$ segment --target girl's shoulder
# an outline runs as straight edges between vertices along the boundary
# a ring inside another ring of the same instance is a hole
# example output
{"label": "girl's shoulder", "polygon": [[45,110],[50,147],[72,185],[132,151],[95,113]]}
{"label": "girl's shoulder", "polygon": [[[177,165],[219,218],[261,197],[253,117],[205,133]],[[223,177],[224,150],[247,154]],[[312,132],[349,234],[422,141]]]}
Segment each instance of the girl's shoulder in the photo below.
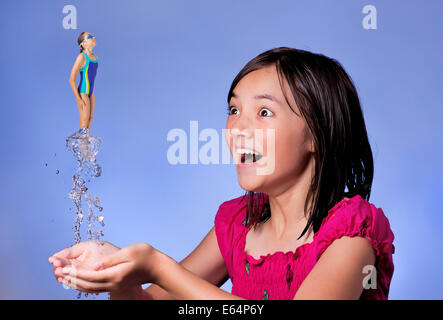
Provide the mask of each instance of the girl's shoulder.
{"label": "girl's shoulder", "polygon": [[334,226],[337,224],[341,224],[345,227],[359,226],[368,228],[370,227],[374,229],[379,228],[390,228],[389,220],[382,209],[377,207],[369,201],[364,199],[358,194],[348,200],[341,201],[331,208],[322,223],[325,225]]}
{"label": "girl's shoulder", "polygon": [[86,60],[87,58],[84,56],[87,55],[83,52],[81,52],[77,55],[77,59],[82,59]]}
{"label": "girl's shoulder", "polygon": [[345,236],[353,237],[358,236],[367,238],[371,243],[378,257],[384,251],[389,254],[394,253],[395,249],[393,243],[394,239],[394,235],[391,229],[389,220],[382,209],[377,207],[368,201],[364,199],[358,194],[348,200],[339,202],[329,210],[328,214],[323,220],[317,235],[319,239],[320,249],[320,254],[336,239]]}
{"label": "girl's shoulder", "polygon": [[87,63],[87,58],[85,56],[84,52],[80,52],[77,57],[76,59],[76,63],[80,64],[80,69],[83,69]]}
{"label": "girl's shoulder", "polygon": [[394,270],[393,258],[392,257],[395,251],[394,240],[394,235],[391,229],[389,221],[382,209],[377,207],[357,194],[347,201],[341,201],[328,211],[328,215],[323,220],[320,228],[314,236],[314,243],[312,252],[316,262],[330,245],[336,240],[344,236],[351,237],[362,237],[367,239],[370,243],[376,257],[375,264],[377,279],[377,290],[364,291],[365,295],[365,299],[387,299],[389,292],[389,287]]}
{"label": "girl's shoulder", "polygon": [[215,217],[215,224],[223,224],[229,226],[236,222],[241,217],[241,213],[246,213],[247,201],[247,196],[241,196],[236,198],[223,202],[219,207]]}

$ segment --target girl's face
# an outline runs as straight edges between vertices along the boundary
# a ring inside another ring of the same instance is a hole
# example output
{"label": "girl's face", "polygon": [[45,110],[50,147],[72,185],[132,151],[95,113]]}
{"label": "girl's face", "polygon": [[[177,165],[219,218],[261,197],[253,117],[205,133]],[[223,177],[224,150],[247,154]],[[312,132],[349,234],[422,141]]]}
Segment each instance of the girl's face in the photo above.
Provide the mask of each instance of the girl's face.
{"label": "girl's face", "polygon": [[[309,174],[310,166],[314,160],[313,154],[314,148],[307,125],[297,107],[286,80],[283,87],[286,95],[295,113],[291,110],[284,97],[275,65],[252,71],[242,78],[234,89],[229,105],[230,109],[226,125],[226,132],[225,137],[236,165],[239,183],[242,188],[248,191],[263,192],[269,195],[278,194],[288,188],[300,179],[302,174]],[[246,151],[240,149],[247,149],[255,151],[261,154],[262,158],[255,162],[247,157],[248,164],[240,164],[245,157],[240,154]]]}
{"label": "girl's face", "polygon": [[[89,33],[87,33],[84,38],[84,39],[82,43],[83,48],[87,48],[92,49],[96,44],[96,40],[95,36]],[[88,36],[92,36],[92,38],[90,37]]]}

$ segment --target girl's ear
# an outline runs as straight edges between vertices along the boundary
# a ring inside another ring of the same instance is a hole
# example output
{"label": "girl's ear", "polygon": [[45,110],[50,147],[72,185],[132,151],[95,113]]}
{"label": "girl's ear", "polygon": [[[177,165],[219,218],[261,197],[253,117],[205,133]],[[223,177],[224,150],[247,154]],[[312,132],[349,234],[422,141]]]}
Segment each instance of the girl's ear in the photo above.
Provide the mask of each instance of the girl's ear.
{"label": "girl's ear", "polygon": [[316,152],[315,151],[314,140],[312,139],[310,139],[309,147],[309,151],[312,153]]}

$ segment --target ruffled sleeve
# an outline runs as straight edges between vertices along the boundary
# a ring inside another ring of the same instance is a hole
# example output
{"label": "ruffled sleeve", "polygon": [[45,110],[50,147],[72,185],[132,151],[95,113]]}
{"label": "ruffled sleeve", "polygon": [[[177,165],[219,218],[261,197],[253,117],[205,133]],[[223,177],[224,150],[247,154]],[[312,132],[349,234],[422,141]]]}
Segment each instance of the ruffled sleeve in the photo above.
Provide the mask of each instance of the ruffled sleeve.
{"label": "ruffled sleeve", "polygon": [[229,275],[232,281],[234,276],[233,252],[239,242],[241,234],[241,223],[242,215],[245,214],[245,201],[241,201],[243,197],[238,197],[238,198],[223,202],[219,207],[214,220],[215,232],[220,251],[223,257]]}
{"label": "ruffled sleeve", "polygon": [[363,291],[364,298],[388,299],[389,288],[394,269],[392,255],[395,251],[394,240],[394,235],[390,227],[390,223],[381,208],[376,208],[374,205],[363,199],[359,195],[348,201],[344,201],[338,206],[332,209],[324,220],[318,232],[318,236],[316,250],[317,260],[333,241],[344,236],[353,237],[357,236],[364,237],[369,240],[374,250],[376,258],[375,266],[377,283],[376,290],[370,289]]}

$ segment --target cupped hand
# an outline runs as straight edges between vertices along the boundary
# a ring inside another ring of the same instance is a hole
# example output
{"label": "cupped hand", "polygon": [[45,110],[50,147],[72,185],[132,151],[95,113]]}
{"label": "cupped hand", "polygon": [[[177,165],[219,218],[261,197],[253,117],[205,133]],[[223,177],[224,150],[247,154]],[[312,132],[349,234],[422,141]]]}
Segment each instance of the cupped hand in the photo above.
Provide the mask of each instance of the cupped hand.
{"label": "cupped hand", "polygon": [[56,253],[47,260],[53,264],[53,269],[54,275],[57,281],[64,283],[65,274],[62,272],[63,268],[68,267],[72,270],[96,270],[96,264],[104,257],[115,253],[121,249],[108,242],[104,241],[84,241],[86,242],[81,242]]}
{"label": "cupped hand", "polygon": [[125,292],[130,291],[145,283],[155,283],[159,273],[159,260],[162,254],[147,243],[138,243],[119,250],[96,261],[96,265],[93,265],[87,268],[82,265],[76,268],[68,266],[63,268],[62,272],[65,274],[66,281],[71,288],[74,283],[76,289],[85,292],[91,293],[106,292]]}

